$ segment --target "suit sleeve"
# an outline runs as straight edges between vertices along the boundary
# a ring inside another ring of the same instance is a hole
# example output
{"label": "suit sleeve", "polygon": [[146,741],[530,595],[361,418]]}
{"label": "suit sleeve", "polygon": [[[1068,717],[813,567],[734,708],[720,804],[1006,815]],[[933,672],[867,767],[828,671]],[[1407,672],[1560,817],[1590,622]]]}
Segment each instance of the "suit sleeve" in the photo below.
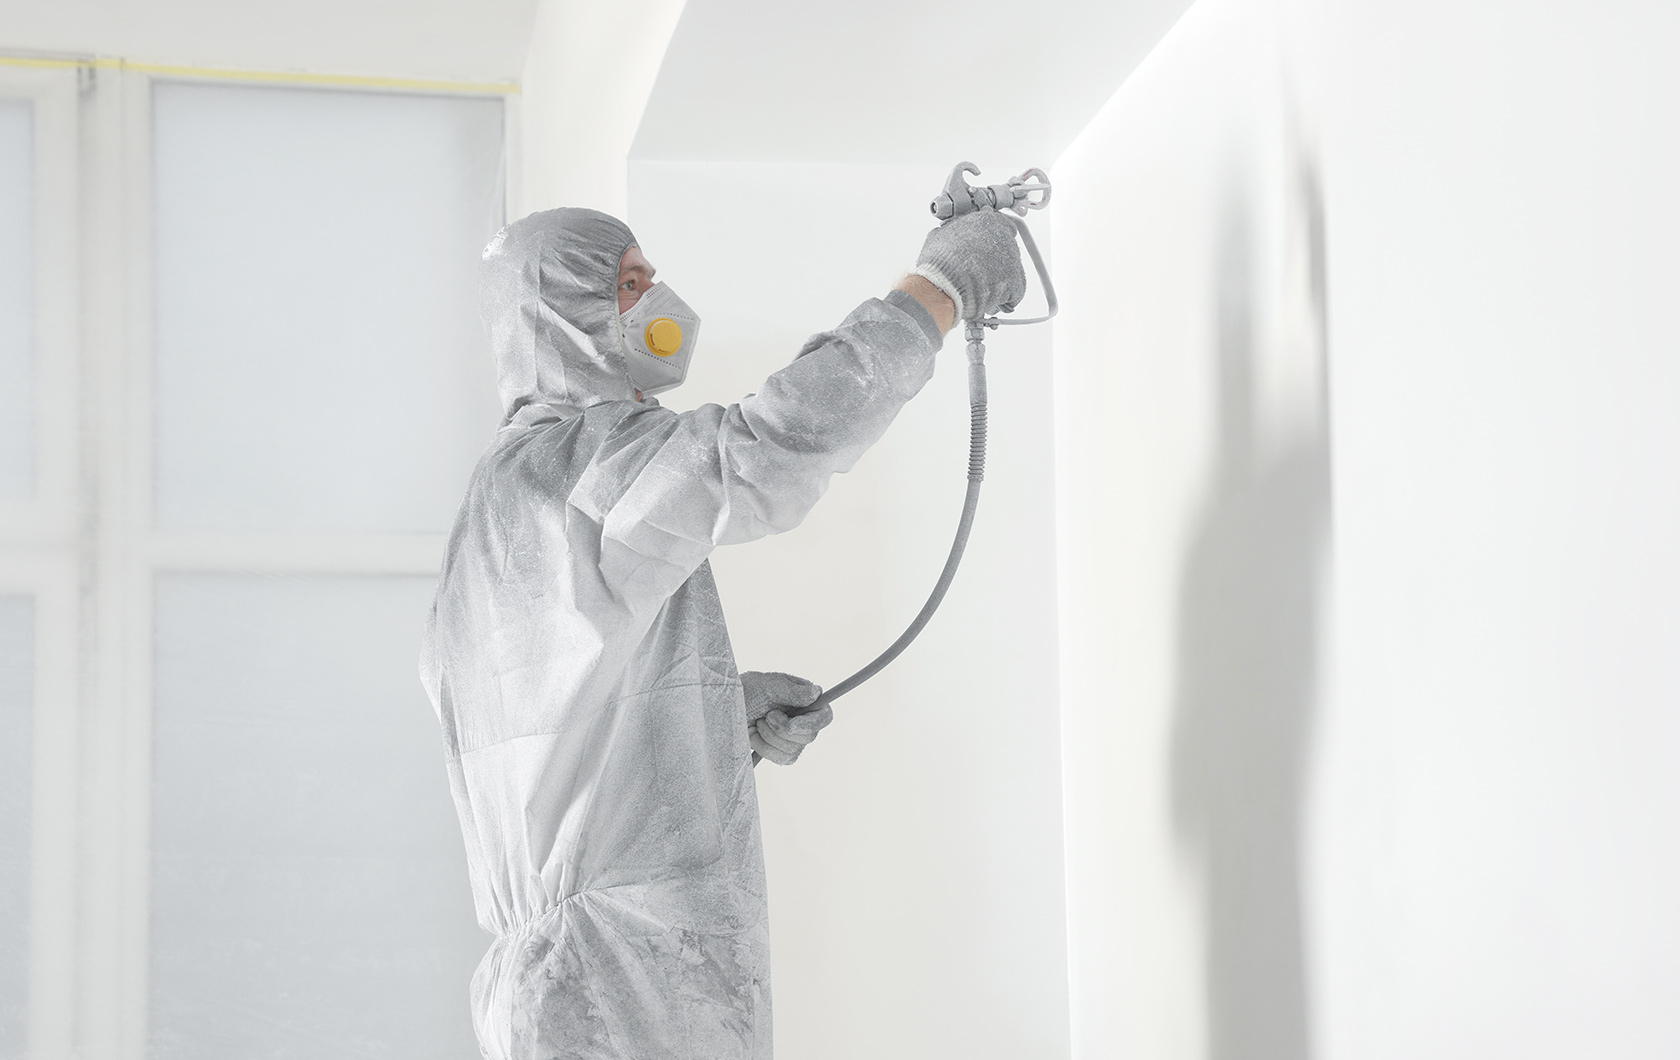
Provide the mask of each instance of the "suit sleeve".
{"label": "suit sleeve", "polygon": [[747,541],[796,527],[823,494],[833,473],[847,471],[882,435],[902,407],[931,377],[942,337],[925,307],[897,290],[885,300],[873,299],[856,308],[837,328],[811,337],[791,364],[770,376],[760,392],[728,407],[707,405],[681,415],[651,407],[628,417],[602,447],[576,502],[595,498],[602,529],[600,566],[608,585],[627,602],[664,602],[717,546]]}

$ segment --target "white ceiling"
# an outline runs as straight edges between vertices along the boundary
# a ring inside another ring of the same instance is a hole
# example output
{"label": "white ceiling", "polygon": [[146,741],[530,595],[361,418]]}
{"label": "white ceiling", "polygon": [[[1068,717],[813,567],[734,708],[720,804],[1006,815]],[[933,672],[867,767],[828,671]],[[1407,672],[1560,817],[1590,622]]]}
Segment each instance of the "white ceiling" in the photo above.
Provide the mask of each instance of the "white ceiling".
{"label": "white ceiling", "polygon": [[[632,158],[952,163],[958,157],[1052,162],[1189,5],[1187,0],[687,0],[631,151]],[[107,55],[150,62],[421,77],[510,80],[521,77],[538,0],[0,0],[0,49]],[[559,0],[563,3],[620,3],[628,0]]]}
{"label": "white ceiling", "polygon": [[641,159],[740,159],[875,162],[952,162],[959,158],[1017,158],[1048,166],[1190,5],[1190,0],[819,0],[688,0],[641,123],[631,157]]}
{"label": "white ceiling", "polygon": [[0,49],[106,55],[141,61],[288,71],[299,70],[408,77],[509,80],[520,77],[537,0],[0,0]]}

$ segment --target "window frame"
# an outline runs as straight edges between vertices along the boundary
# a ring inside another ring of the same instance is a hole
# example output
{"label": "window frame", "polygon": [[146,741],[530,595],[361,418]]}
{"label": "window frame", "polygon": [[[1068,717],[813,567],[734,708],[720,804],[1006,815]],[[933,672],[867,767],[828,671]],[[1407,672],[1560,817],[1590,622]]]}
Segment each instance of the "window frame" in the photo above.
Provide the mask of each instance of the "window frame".
{"label": "window frame", "polygon": [[0,65],[0,98],[27,101],[32,108],[34,304],[32,366],[34,489],[30,500],[0,506],[0,594],[25,596],[32,600],[33,638],[31,749],[28,1048],[31,1057],[66,1056],[74,1049],[77,852],[78,709],[81,691],[81,634],[80,549],[78,520],[80,444],[79,284],[80,80],[77,70],[59,65]]}

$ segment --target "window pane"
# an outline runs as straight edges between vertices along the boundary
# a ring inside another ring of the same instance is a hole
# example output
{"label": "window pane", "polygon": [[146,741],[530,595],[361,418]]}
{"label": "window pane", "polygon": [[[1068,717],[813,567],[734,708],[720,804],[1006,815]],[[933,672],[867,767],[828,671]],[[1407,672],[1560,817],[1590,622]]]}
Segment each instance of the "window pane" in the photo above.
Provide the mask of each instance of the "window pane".
{"label": "window pane", "polygon": [[0,100],[0,503],[29,500],[34,490],[34,439],[33,334],[34,318],[33,169],[34,163],[32,105],[26,101]]}
{"label": "window pane", "polygon": [[476,270],[481,250],[501,219],[502,105],[498,99],[166,83],[155,88],[157,524],[162,529],[192,531],[402,532],[447,530],[472,465],[498,423],[494,371],[476,314]]}
{"label": "window pane", "polygon": [[169,575],[157,584],[152,893],[151,1056],[160,1060],[269,1060],[386,1057],[414,1060],[476,1056],[467,992],[472,971],[490,941],[475,925],[462,841],[448,790],[439,729],[416,673],[420,625],[433,591],[430,578],[345,576],[282,580],[240,575]]}
{"label": "window pane", "polygon": [[23,1057],[27,1046],[28,950],[32,764],[31,760],[34,658],[33,637],[33,601],[28,597],[0,596],[0,1058]]}

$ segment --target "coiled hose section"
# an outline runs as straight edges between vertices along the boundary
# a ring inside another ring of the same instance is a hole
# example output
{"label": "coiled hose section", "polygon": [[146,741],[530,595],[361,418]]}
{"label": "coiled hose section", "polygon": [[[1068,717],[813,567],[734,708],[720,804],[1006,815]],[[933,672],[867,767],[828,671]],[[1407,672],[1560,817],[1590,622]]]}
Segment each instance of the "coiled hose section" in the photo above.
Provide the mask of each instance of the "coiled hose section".
{"label": "coiled hose section", "polygon": [[808,710],[818,709],[859,686],[893,661],[916,639],[940,605],[954,579],[965,549],[976,513],[985,466],[987,439],[987,391],[984,361],[984,327],[978,322],[969,322],[966,326],[971,431],[965,501],[952,547],[938,580],[922,609],[901,636],[880,655],[857,672],[824,692]]}
{"label": "coiled hose section", "polygon": [[[987,437],[987,392],[984,362],[985,349],[983,340],[985,329],[1003,324],[1022,325],[1040,323],[1052,319],[1058,312],[1057,296],[1047,268],[1028,226],[1016,216],[1002,215],[1015,226],[1038,275],[1046,301],[1046,314],[1035,318],[1002,320],[994,317],[964,323],[969,365],[969,393],[971,412],[971,431],[967,492],[955,539],[941,575],[920,612],[901,636],[888,649],[862,669],[826,691],[813,704],[797,713],[819,709],[862,684],[898,657],[922,631],[942,601],[953,580],[963,554],[975,516],[984,469]],[[1027,174],[1037,174],[1042,184],[1049,184],[1041,170],[1029,170]],[[754,751],[752,761],[756,765],[760,756]]]}

